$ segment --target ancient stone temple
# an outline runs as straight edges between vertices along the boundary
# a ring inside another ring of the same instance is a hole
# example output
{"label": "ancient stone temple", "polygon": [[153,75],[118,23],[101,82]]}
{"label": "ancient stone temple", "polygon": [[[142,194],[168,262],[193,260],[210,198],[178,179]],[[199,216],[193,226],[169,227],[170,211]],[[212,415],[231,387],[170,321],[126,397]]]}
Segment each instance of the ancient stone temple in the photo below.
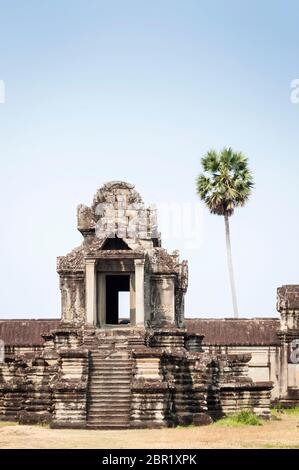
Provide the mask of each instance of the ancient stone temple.
{"label": "ancient stone temple", "polygon": [[[252,373],[256,351],[261,351],[262,344],[249,344],[258,341],[259,324],[253,324],[254,320],[244,320],[242,325],[232,322],[227,329],[227,320],[184,320],[184,297],[188,284],[188,267],[186,261],[180,261],[178,252],[168,253],[162,246],[154,207],[146,207],[133,185],[123,182],[110,182],[97,191],[90,207],[79,205],[77,213],[78,229],[83,237],[82,244],[66,255],[58,258],[57,269],[60,279],[61,301],[61,318],[56,320],[16,320],[0,321],[0,337],[5,343],[5,360],[0,365],[0,419],[13,419],[24,423],[45,421],[56,427],[116,428],[173,426],[179,424],[205,424],[223,415],[248,408],[261,416],[268,417],[273,383],[281,392],[278,397],[290,398],[286,373],[282,371],[288,359],[289,347],[285,345],[296,337],[298,326],[298,311],[294,310],[291,326],[288,313],[283,313],[284,325],[280,330],[279,324],[265,320],[264,331],[260,336],[265,347],[260,357],[270,357],[276,347],[277,367],[254,377]],[[280,291],[280,304],[283,311],[288,312],[288,292]],[[248,326],[247,347],[240,339],[244,331]],[[283,386],[275,375],[277,371],[285,377]],[[127,309],[121,301],[125,294],[127,301]]]}

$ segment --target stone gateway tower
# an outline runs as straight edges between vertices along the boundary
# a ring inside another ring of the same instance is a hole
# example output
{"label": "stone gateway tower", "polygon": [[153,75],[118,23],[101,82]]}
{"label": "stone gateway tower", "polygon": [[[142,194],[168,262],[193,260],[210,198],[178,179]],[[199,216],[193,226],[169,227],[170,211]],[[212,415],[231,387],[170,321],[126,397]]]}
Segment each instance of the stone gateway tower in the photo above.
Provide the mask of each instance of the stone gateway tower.
{"label": "stone gateway tower", "polygon": [[111,327],[122,323],[118,309],[118,293],[124,291],[130,292],[130,315],[128,321],[130,326],[139,327],[162,326],[168,325],[182,327],[184,319],[184,295],[187,289],[188,278],[187,261],[180,263],[178,252],[169,254],[161,246],[161,239],[157,229],[156,212],[154,208],[146,208],[141,198],[132,185],[124,182],[112,182],[106,184],[96,192],[91,208],[80,204],[77,211],[78,230],[82,233],[84,240],[81,246],[65,256],[58,258],[58,271],[60,278],[62,305],[62,321],[74,323],[85,323],[100,328]]}
{"label": "stone gateway tower", "polygon": [[[79,205],[77,213],[78,229],[84,238],[82,244],[66,255],[58,258],[57,268],[60,278],[61,302],[61,320],[0,321],[0,331],[7,342],[5,361],[0,367],[0,419],[18,420],[23,423],[48,422],[54,427],[66,427],[120,429],[132,427],[160,427],[181,424],[205,424],[226,414],[249,408],[261,416],[268,417],[272,384],[268,381],[254,381],[247,372],[251,354],[242,352],[227,353],[220,348],[208,350],[202,343],[204,336],[200,331],[190,330],[184,318],[184,298],[188,284],[188,267],[186,261],[180,262],[178,252],[169,253],[162,247],[154,207],[147,208],[133,185],[120,181],[108,183],[98,190],[90,207]],[[129,300],[129,307],[125,318],[120,298],[125,291]]]}

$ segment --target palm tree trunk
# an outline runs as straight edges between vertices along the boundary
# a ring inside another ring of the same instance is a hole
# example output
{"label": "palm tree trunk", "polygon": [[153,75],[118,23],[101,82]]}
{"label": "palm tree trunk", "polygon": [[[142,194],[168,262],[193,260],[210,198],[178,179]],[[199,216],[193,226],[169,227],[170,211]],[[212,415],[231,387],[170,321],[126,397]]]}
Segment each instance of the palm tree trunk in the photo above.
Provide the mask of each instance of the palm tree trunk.
{"label": "palm tree trunk", "polygon": [[228,215],[224,215],[225,224],[226,242],[227,254],[228,268],[230,280],[231,293],[232,297],[233,307],[234,313],[234,317],[237,318],[239,317],[237,302],[236,290],[235,285],[233,267],[232,258],[231,245],[230,236],[229,217]]}

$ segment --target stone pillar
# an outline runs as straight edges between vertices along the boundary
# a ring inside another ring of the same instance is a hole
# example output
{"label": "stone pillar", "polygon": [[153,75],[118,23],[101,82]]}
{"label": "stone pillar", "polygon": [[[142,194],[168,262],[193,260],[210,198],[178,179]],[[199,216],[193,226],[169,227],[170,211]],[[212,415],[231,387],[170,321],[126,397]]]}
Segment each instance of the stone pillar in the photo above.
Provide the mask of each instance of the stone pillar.
{"label": "stone pillar", "polygon": [[98,323],[101,328],[105,326],[106,320],[106,277],[104,273],[98,273],[97,278],[97,290],[98,288],[97,295],[97,313],[98,319],[97,317],[96,323]]}
{"label": "stone pillar", "polygon": [[79,271],[75,273],[66,272],[60,273],[61,306],[61,318],[63,322],[80,322],[84,321],[85,313],[85,282],[84,271]]}
{"label": "stone pillar", "polygon": [[289,349],[287,340],[286,339],[285,335],[282,335],[281,340],[282,338],[282,343],[280,352],[281,356],[280,358],[279,389],[280,399],[286,398],[288,394],[288,349]]}
{"label": "stone pillar", "polygon": [[169,274],[161,274],[157,275],[151,275],[151,298],[152,320],[154,324],[159,325],[170,324],[175,325],[175,275]]}
{"label": "stone pillar", "polygon": [[136,307],[135,300],[136,302],[135,289],[135,274],[130,274],[130,322],[132,326],[135,326],[136,324]]}
{"label": "stone pillar", "polygon": [[144,269],[145,259],[134,259],[135,269],[135,290],[136,308],[135,313],[136,311],[136,326],[144,326]]}
{"label": "stone pillar", "polygon": [[86,321],[93,326],[96,322],[96,281],[95,276],[96,278],[95,267],[95,260],[91,260],[87,259],[86,262],[86,272],[85,270],[86,278]]}

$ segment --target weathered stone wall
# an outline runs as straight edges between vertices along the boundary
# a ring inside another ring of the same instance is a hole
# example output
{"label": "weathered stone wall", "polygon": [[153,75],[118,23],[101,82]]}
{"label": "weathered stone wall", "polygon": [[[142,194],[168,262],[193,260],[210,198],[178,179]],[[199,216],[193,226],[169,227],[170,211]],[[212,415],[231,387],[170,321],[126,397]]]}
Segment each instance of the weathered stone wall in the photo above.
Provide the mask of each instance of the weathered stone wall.
{"label": "weathered stone wall", "polygon": [[80,339],[80,331],[73,330],[65,330],[61,329],[47,336],[43,349],[22,355],[6,356],[5,361],[0,368],[0,420],[17,420],[22,423],[51,422],[53,426],[73,427],[85,425],[86,417],[86,398],[88,371],[88,351],[79,347]]}
{"label": "weathered stone wall", "polygon": [[171,421],[171,391],[167,382],[163,381],[160,368],[160,360],[162,352],[160,349],[152,350],[146,347],[140,347],[136,349],[134,348],[132,352],[134,362],[132,390],[131,420],[132,426],[136,428],[152,427],[159,427],[168,426]]}
{"label": "weathered stone wall", "polygon": [[248,363],[250,359],[250,354],[235,354],[233,355],[221,355],[214,358],[209,365],[211,376],[211,384],[209,388],[208,404],[209,412],[213,418],[216,418],[243,410],[252,410],[258,415],[266,418],[270,418],[270,404],[272,383],[268,381],[264,382],[253,382],[248,373]]}
{"label": "weathered stone wall", "polygon": [[279,387],[279,401],[287,405],[298,404],[299,400],[299,285],[285,285],[277,289],[277,308],[281,316],[281,327],[278,333],[281,345],[280,350]]}
{"label": "weathered stone wall", "polygon": [[85,427],[86,423],[87,397],[88,363],[88,358],[89,354],[88,350],[81,348],[76,349],[62,349],[59,351],[60,361],[60,371],[59,378],[52,384],[51,388],[53,395],[53,406],[52,427]]}
{"label": "weathered stone wall", "polygon": [[226,414],[232,413],[243,409],[252,410],[259,415],[268,418],[270,414],[270,395],[272,386],[272,382],[255,382],[248,376],[248,362],[252,356],[243,354],[225,355],[214,355],[201,352],[188,352],[183,346],[185,333],[180,330],[157,330],[148,334],[148,341],[149,347],[134,350],[135,368],[133,388],[132,411],[132,426],[137,427],[158,426],[166,426],[178,424],[205,424]]}
{"label": "weathered stone wall", "polygon": [[209,372],[207,368],[210,359],[207,355],[200,353],[188,353],[185,349],[181,349],[176,352],[165,351],[161,359],[161,367],[164,378],[172,385],[173,391],[172,397],[173,401],[172,412],[174,423],[182,425],[194,424],[197,425],[210,423],[212,420],[208,413],[207,400],[208,392]]}
{"label": "weathered stone wall", "polygon": [[58,368],[57,365],[51,365],[41,357],[31,359],[16,357],[13,359],[8,358],[1,368],[0,395],[0,419],[5,420],[17,420],[22,423],[30,423],[47,422],[51,420],[52,406],[52,400],[50,388],[50,384],[57,373]]}
{"label": "weathered stone wall", "polygon": [[[62,322],[59,328],[45,336],[44,348],[31,358],[9,357],[0,369],[0,419],[16,419],[24,423],[47,421],[54,427],[85,427],[88,422],[87,406],[90,395],[88,392],[90,372],[90,354],[93,354],[93,380],[104,380],[96,368],[107,372],[107,368],[101,366],[101,362],[108,358],[114,366],[121,360],[127,379],[130,375],[128,368],[133,360],[133,377],[131,385],[126,385],[126,404],[130,396],[131,407],[128,422],[131,427],[156,427],[191,424],[205,424],[220,416],[243,409],[252,409],[257,413],[266,417],[269,413],[271,382],[261,383],[253,382],[248,375],[248,367],[249,355],[214,355],[210,353],[189,351],[184,347],[188,342],[185,330],[175,328],[148,330],[147,334],[141,329],[114,329],[98,332],[94,329],[81,327],[73,328]],[[100,412],[105,416],[106,424],[109,420],[109,409]],[[117,376],[114,372],[113,381],[106,386],[115,387]],[[95,407],[92,415],[94,424],[98,420]],[[117,395],[120,404],[121,396]]]}
{"label": "weathered stone wall", "polygon": [[280,357],[280,346],[225,346],[221,345],[219,346],[203,346],[203,350],[207,353],[214,355],[250,355],[250,359],[248,363],[248,375],[252,380],[254,382],[265,382],[269,381],[273,383],[273,387],[271,391],[271,400],[276,401],[279,397],[279,379]]}

